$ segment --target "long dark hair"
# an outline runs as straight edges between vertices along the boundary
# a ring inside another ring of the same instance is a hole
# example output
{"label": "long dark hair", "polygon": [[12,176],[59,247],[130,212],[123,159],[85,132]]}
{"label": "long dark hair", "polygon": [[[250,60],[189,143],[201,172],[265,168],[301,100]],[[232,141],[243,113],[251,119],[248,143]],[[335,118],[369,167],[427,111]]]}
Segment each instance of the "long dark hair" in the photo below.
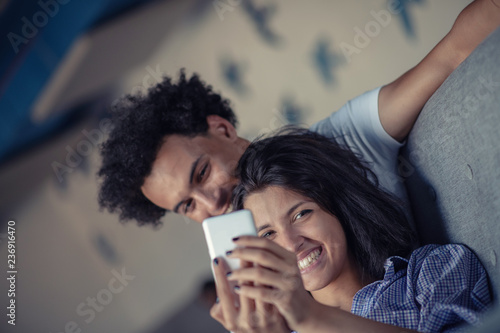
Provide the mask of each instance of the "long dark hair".
{"label": "long dark hair", "polygon": [[341,224],[345,233],[349,250],[363,275],[378,279],[383,277],[385,260],[390,256],[396,255],[406,257],[410,254],[416,244],[414,233],[399,202],[395,197],[378,187],[377,179],[373,172],[364,165],[353,152],[348,149],[340,147],[336,142],[321,135],[304,129],[286,128],[274,136],[253,142],[240,159],[236,172],[241,182],[234,190],[233,205],[238,209],[242,209],[246,197],[253,192],[261,191],[270,186],[278,186],[288,189],[313,200],[323,209],[337,217]]}

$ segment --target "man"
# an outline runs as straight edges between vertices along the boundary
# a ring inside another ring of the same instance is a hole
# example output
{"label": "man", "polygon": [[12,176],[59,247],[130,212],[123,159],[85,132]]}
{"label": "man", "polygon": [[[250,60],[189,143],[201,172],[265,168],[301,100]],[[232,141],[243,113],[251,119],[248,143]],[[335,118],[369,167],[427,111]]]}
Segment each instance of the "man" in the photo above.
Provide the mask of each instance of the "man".
{"label": "man", "polygon": [[[99,204],[112,212],[119,211],[121,220],[134,219],[140,224],[157,224],[162,216],[169,210],[199,222],[208,217],[226,213],[231,210],[230,204],[231,194],[236,182],[233,172],[238,160],[250,142],[238,136],[235,127],[237,120],[227,101],[214,92],[195,75],[188,80],[183,72],[176,84],[169,77],[150,90],[147,96],[127,96],[116,108],[115,127],[102,148],[103,165],[98,175],[102,177]],[[342,144],[361,154],[375,173],[384,188],[405,200],[404,184],[394,180],[397,173],[397,153],[425,103],[448,76],[500,22],[500,0],[477,0],[462,11],[451,30],[420,63],[393,82],[364,94],[347,103],[343,108],[326,119],[314,125],[311,129],[329,137],[333,137]]]}

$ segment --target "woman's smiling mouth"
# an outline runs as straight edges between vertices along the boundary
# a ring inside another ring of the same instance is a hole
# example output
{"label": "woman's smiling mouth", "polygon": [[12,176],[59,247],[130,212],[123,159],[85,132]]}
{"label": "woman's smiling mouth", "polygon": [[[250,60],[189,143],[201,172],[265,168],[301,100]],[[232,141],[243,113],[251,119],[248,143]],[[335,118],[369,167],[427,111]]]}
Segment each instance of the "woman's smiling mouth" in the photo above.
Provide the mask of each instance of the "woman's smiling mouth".
{"label": "woman's smiling mouth", "polygon": [[301,274],[305,273],[305,272],[309,271],[308,267],[309,268],[317,262],[321,255],[323,251],[322,247],[318,247],[318,248],[310,252],[307,256],[302,259],[297,261],[297,264],[300,270]]}

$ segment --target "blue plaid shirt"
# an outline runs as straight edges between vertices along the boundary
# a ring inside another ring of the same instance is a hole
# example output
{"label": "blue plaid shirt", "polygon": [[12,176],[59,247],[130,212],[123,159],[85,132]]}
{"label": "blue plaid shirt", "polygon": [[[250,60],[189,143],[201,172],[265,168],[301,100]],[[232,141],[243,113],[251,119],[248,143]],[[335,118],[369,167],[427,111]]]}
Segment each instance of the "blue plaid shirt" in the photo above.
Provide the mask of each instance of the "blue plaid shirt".
{"label": "blue plaid shirt", "polygon": [[423,332],[450,332],[458,330],[460,325],[467,323],[474,325],[478,325],[480,314],[485,311],[492,302],[486,272],[476,256],[465,246],[453,244],[440,246],[436,245],[427,245],[414,251],[409,260],[398,257],[391,257],[386,261],[384,279],[373,283],[363,288],[354,295],[351,311],[354,314],[377,321]]}

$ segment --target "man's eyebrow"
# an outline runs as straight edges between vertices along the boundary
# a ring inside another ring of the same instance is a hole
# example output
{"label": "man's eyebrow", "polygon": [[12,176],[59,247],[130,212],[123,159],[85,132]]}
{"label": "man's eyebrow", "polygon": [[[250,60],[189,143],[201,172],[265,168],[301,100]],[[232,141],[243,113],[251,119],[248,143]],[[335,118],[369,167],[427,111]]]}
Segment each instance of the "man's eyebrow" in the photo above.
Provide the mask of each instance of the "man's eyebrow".
{"label": "man's eyebrow", "polygon": [[200,161],[203,156],[204,155],[201,155],[192,163],[190,175],[189,180],[189,184],[192,184],[193,179],[196,168]]}
{"label": "man's eyebrow", "polygon": [[[191,168],[189,179],[189,184],[192,184],[195,171],[196,171],[197,166],[204,155],[201,155],[192,163]],[[173,212],[178,213],[178,211],[180,207],[183,203],[185,201],[181,201],[174,207]]]}
{"label": "man's eyebrow", "polygon": [[[289,209],[285,215],[286,216],[290,215],[293,211],[303,204],[307,202],[305,201],[301,201],[294,205]],[[267,228],[271,227],[271,225],[270,224],[266,224],[261,226],[257,229],[257,233],[258,233]]]}

